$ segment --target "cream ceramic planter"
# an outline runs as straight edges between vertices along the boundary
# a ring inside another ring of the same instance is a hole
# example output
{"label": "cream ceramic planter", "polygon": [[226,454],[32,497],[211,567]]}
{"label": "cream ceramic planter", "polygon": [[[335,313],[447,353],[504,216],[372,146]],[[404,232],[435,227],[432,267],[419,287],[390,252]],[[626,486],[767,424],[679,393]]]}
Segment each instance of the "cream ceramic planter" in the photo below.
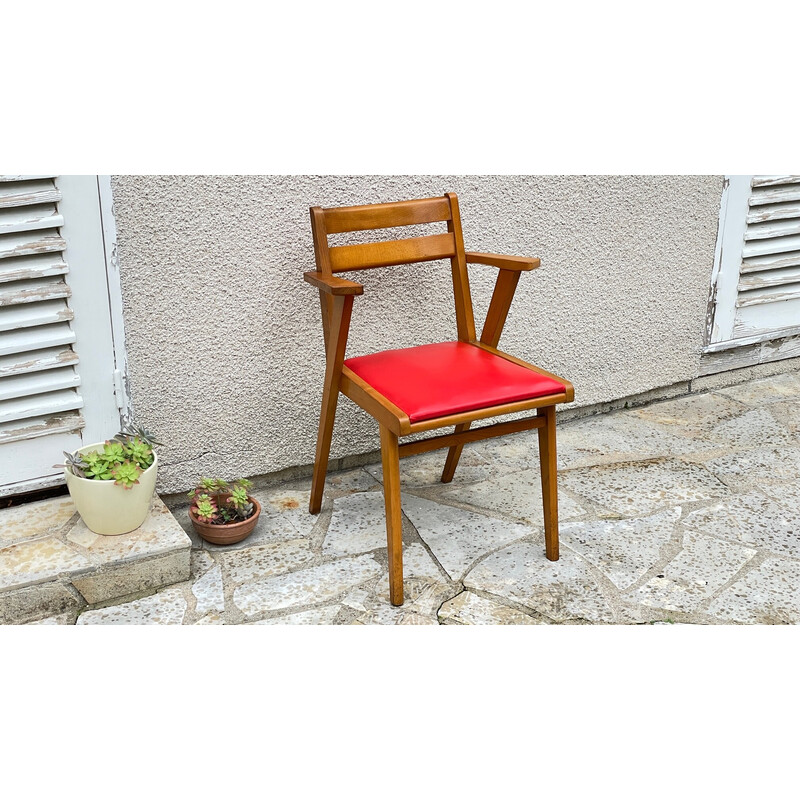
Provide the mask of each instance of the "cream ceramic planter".
{"label": "cream ceramic planter", "polygon": [[[154,451],[154,463],[140,475],[139,482],[127,490],[111,481],[102,481],[77,477],[68,469],[64,470],[68,490],[81,517],[89,529],[96,533],[104,535],[120,535],[131,531],[139,527],[147,516],[155,487],[157,471],[157,456]],[[81,454],[96,450],[101,450],[106,442],[102,442],[80,448],[76,451]]]}

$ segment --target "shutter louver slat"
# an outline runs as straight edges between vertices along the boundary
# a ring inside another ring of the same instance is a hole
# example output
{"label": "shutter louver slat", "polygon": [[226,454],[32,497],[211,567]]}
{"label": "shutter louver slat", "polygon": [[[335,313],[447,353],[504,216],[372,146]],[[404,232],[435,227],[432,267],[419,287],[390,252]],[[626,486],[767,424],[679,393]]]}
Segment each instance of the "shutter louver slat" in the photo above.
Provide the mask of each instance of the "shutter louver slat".
{"label": "shutter louver slat", "polygon": [[33,279],[9,283],[0,288],[0,307],[31,303],[69,297],[71,292],[64,280],[51,280],[45,279]]}
{"label": "shutter louver slat", "polygon": [[68,389],[59,391],[53,391],[22,398],[4,401],[0,401],[0,423],[57,414],[78,409],[83,406],[83,400],[77,392]]}
{"label": "shutter louver slat", "polygon": [[739,283],[739,292],[744,292],[757,289],[794,283],[800,283],[800,266],[797,267],[774,270],[768,270],[741,275]]}
{"label": "shutter louver slat", "polygon": [[749,202],[750,207],[774,203],[779,203],[792,202],[800,200],[800,185],[790,184],[783,186],[778,186],[761,189],[754,189]]}
{"label": "shutter louver slat", "polygon": [[780,221],[760,223],[761,224],[748,224],[744,237],[746,241],[776,238],[800,234],[800,215],[792,219],[787,219]]}
{"label": "shutter louver slat", "polygon": [[63,217],[55,212],[55,205],[49,204],[43,207],[37,206],[16,208],[0,210],[0,234],[15,233],[46,229],[57,229],[63,225]]}
{"label": "shutter louver slat", "polygon": [[53,179],[59,177],[54,175],[0,175],[0,185],[6,183],[25,181],[29,181],[49,179]]}
{"label": "shutter louver slat", "polygon": [[65,347],[60,348],[56,347],[18,355],[16,353],[13,358],[5,356],[0,356],[0,379],[7,376],[52,369],[72,364],[77,364],[78,356],[71,348]]}
{"label": "shutter louver slat", "polygon": [[4,234],[0,240],[0,259],[11,258],[57,252],[61,252],[66,249],[66,242],[59,236],[51,234],[41,236],[34,238],[24,233],[17,234]]}
{"label": "shutter louver slat", "polygon": [[31,256],[14,259],[7,259],[0,261],[0,283],[21,280],[25,280],[64,274],[68,271],[68,266],[59,255],[44,255],[40,256]]}
{"label": "shutter louver slat", "polygon": [[70,346],[76,339],[70,323],[74,315],[67,302],[72,292],[64,278],[69,269],[62,255],[67,246],[59,230],[65,223],[57,205],[63,197],[51,176],[0,176],[0,445],[55,434],[75,433],[83,428],[84,421],[79,411],[84,405],[79,391],[78,356]]}
{"label": "shutter louver slat", "polygon": [[77,432],[84,428],[85,422],[80,413],[69,413],[66,414],[40,417],[8,423],[0,423],[0,444],[8,444],[25,440],[34,439],[44,436]]}
{"label": "shutter louver slat", "polygon": [[5,378],[0,384],[0,401],[8,400],[73,387],[80,385],[80,378],[73,368],[67,367],[48,373],[38,373],[21,374]]}
{"label": "shutter louver slat", "polygon": [[751,182],[751,186],[755,188],[765,186],[771,186],[783,184],[800,184],[800,175],[768,175],[764,176],[754,176]]}
{"label": "shutter louver slat", "polygon": [[12,331],[22,328],[34,327],[42,325],[48,325],[71,320],[73,316],[73,312],[63,299],[40,302],[33,305],[0,308],[0,332]]}
{"label": "shutter louver slat", "polygon": [[736,307],[740,308],[788,300],[795,300],[800,299],[800,283],[796,283],[784,286],[775,286],[766,288],[751,292],[740,293],[737,299]]}
{"label": "shutter louver slat", "polygon": [[0,356],[25,353],[32,351],[68,344],[72,344],[75,340],[75,335],[67,322],[53,325],[31,327],[0,334]]}
{"label": "shutter louver slat", "polygon": [[743,259],[746,260],[754,256],[768,255],[795,251],[800,250],[800,235],[771,239],[750,241],[746,242],[743,248]]}
{"label": "shutter louver slat", "polygon": [[796,251],[763,256],[754,256],[743,261],[740,273],[741,274],[764,270],[800,265],[800,250]]}
{"label": "shutter louver slat", "polygon": [[7,208],[18,208],[22,206],[36,205],[46,203],[55,203],[62,199],[61,191],[57,190],[51,180],[36,180],[38,181],[21,182],[13,184],[0,185],[0,209]]}
{"label": "shutter louver slat", "polygon": [[747,215],[747,224],[751,224],[775,220],[792,219],[800,217],[800,202],[793,203],[781,203],[762,206],[756,206],[750,209]]}

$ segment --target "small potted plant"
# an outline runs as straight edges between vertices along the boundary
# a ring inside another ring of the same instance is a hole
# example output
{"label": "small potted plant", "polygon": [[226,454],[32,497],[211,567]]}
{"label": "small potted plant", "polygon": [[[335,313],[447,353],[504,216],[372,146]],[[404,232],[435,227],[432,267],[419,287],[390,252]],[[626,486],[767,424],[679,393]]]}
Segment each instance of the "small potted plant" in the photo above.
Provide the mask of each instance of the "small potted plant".
{"label": "small potted plant", "polygon": [[231,484],[221,479],[202,478],[197,485],[187,496],[193,501],[188,511],[195,531],[207,542],[220,545],[231,544],[243,541],[253,531],[261,512],[261,506],[255,498],[247,494],[253,483],[246,479],[239,479]]}
{"label": "small potted plant", "polygon": [[148,514],[157,476],[157,458],[153,445],[160,444],[147,429],[126,422],[121,431],[110,440],[85,446],[72,453],[64,452],[66,463],[53,466],[63,467],[68,490],[82,519],[89,529],[101,535],[120,535],[136,529],[143,523]]}

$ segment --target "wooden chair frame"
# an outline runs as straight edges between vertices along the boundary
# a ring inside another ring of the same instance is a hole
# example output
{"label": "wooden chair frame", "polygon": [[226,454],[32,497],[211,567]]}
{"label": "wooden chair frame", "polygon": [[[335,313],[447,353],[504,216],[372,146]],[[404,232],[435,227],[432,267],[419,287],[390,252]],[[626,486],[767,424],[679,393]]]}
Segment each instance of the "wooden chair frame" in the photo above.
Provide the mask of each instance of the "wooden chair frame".
{"label": "wooden chair frame", "polygon": [[[555,404],[572,402],[575,390],[568,381],[498,350],[498,344],[521,273],[540,267],[539,259],[465,251],[457,197],[450,192],[443,197],[389,203],[310,210],[317,271],[304,272],[304,280],[319,289],[326,354],[326,368],[309,510],[316,515],[321,509],[337,403],[340,391],[370,414],[379,422],[389,562],[390,603],[403,604],[403,577],[399,459],[404,457],[446,447],[448,451],[441,480],[446,483],[452,480],[465,443],[532,429],[538,430],[547,559],[555,562],[559,558]],[[344,363],[354,297],[363,293],[363,285],[338,277],[336,273],[449,258],[451,263],[458,341],[470,343],[504,359],[561,382],[565,392],[411,423],[409,416],[352,371]],[[369,230],[446,221],[448,233],[390,241],[329,247],[328,235],[346,232]],[[490,265],[499,270],[481,336],[477,339],[467,269],[468,264]],[[470,429],[473,422],[495,416],[536,409],[536,416]],[[399,437],[455,425],[454,432],[400,445]]]}

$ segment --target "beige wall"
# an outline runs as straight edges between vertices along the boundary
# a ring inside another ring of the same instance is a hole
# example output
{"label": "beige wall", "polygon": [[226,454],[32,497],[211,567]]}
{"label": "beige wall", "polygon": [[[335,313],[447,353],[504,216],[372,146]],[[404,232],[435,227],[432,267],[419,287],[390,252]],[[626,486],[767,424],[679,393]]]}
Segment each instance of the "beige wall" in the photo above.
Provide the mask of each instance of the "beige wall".
{"label": "beige wall", "polygon": [[[314,267],[308,208],[384,201],[458,193],[467,249],[541,257],[542,269],[523,275],[500,347],[574,381],[577,405],[589,405],[688,380],[697,375],[722,188],[722,176],[223,176],[114,176],[113,187],[132,399],[137,418],[160,434],[165,443],[159,491],[183,491],[202,473],[231,477],[261,474],[312,462],[324,364],[317,292],[302,281],[301,273]],[[448,263],[435,262],[360,273],[366,293],[355,301],[349,355],[456,338]],[[378,447],[377,426],[345,398],[340,404],[332,457],[371,451]],[[496,273],[490,266],[470,267],[477,324],[481,325]]]}

